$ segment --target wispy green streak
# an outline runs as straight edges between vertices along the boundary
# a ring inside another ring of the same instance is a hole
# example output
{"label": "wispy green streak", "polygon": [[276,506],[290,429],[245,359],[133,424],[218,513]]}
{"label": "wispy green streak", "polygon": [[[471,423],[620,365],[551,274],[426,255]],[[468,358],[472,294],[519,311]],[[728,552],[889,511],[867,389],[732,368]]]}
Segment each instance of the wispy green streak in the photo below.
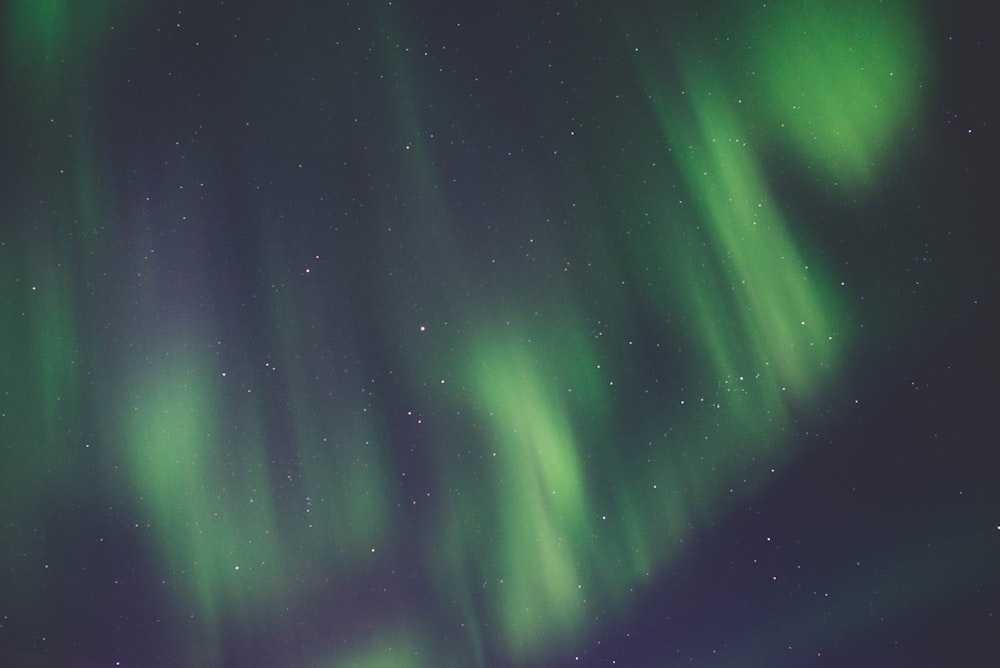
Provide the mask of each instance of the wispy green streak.
{"label": "wispy green streak", "polygon": [[279,538],[279,529],[262,444],[251,436],[235,445],[227,435],[231,430],[219,408],[218,375],[210,359],[179,346],[162,351],[162,356],[132,373],[132,380],[119,402],[120,426],[127,441],[127,456],[133,485],[146,517],[153,547],[159,554],[163,577],[182,604],[197,612],[206,644],[201,650],[207,652],[223,619],[254,618],[256,607],[289,589]]}

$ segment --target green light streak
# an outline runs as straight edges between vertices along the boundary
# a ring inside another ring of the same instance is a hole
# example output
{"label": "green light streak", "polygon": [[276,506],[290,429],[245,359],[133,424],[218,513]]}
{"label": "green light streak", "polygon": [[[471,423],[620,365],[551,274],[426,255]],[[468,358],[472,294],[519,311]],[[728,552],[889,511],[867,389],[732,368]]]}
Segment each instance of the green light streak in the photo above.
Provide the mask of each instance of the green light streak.
{"label": "green light streak", "polygon": [[[836,312],[830,291],[833,281],[802,256],[792,239],[749,154],[739,142],[738,130],[719,114],[720,108],[695,94],[696,112],[701,122],[705,146],[710,147],[704,161],[698,156],[682,169],[705,208],[707,229],[712,236],[718,260],[736,291],[736,301],[744,306],[740,316],[756,360],[774,369],[776,379],[806,389],[817,380],[817,373],[830,367],[837,349],[830,345],[838,331],[830,316]],[[713,354],[720,358],[724,353],[716,349]]]}
{"label": "green light streak", "polygon": [[809,396],[831,372],[841,348],[841,331],[836,315],[839,311],[831,280],[814,259],[807,260],[789,232],[760,170],[756,148],[741,126],[726,96],[711,85],[711,75],[699,72],[683,97],[692,114],[689,121],[662,97],[652,97],[664,134],[670,139],[681,174],[697,205],[698,219],[680,220],[690,238],[690,252],[676,255],[678,281],[687,288],[684,311],[694,315],[690,334],[700,337],[716,378],[732,381],[750,377],[757,379],[758,396],[767,410],[780,411],[780,396],[786,389],[796,396]]}
{"label": "green light streak", "polygon": [[[0,309],[0,376],[9,382],[0,416],[0,439],[6,448],[0,463],[0,487],[10,501],[9,521],[16,532],[43,534],[69,495],[93,493],[94,481],[76,473],[99,459],[87,418],[97,401],[87,394],[98,381],[92,347],[104,334],[96,323],[80,321],[94,279],[107,269],[108,243],[92,234],[104,221],[115,219],[102,205],[115,198],[108,191],[90,146],[94,133],[86,120],[88,105],[84,96],[91,53],[81,47],[96,34],[101,21],[109,18],[101,2],[77,6],[75,17],[72,2],[15,0],[0,9],[0,56],[12,103],[4,110],[9,142],[3,147],[17,173],[6,189],[2,216],[7,253],[0,262],[0,283],[3,291]],[[28,590],[38,586],[32,574],[23,577]]]}
{"label": "green light streak", "polygon": [[[37,284],[26,287],[30,292],[28,315],[31,333],[33,370],[29,377],[37,380],[40,418],[46,433],[45,447],[54,447],[58,441],[55,428],[68,415],[72,415],[79,409],[78,342],[73,307],[74,296],[67,270],[51,257],[39,255],[34,266],[41,269],[36,276]],[[55,255],[69,258],[69,251]]]}
{"label": "green light streak", "polygon": [[[82,468],[95,465],[86,446],[91,437],[80,428],[86,404],[79,334],[76,318],[71,250],[56,236],[48,249],[41,243],[26,243],[19,253],[9,253],[10,244],[5,241],[0,267],[0,437],[0,497],[12,545],[20,539],[37,546],[43,555],[50,547],[44,537],[68,497],[89,491],[91,482],[77,474]],[[0,562],[29,593],[42,585],[36,571],[23,572],[25,561],[22,554],[4,550]],[[4,219],[12,226],[7,232],[16,237],[19,223],[14,215]]]}
{"label": "green light streak", "polygon": [[277,522],[261,443],[247,438],[234,447],[226,447],[226,422],[217,409],[214,364],[206,356],[193,354],[179,345],[134,375],[130,390],[122,399],[121,425],[128,444],[128,463],[136,494],[149,519],[148,527],[162,560],[163,577],[177,593],[178,603],[196,610],[207,640],[212,640],[222,619],[254,617],[255,607],[288,591],[289,583],[283,565]]}
{"label": "green light streak", "polygon": [[502,585],[501,616],[513,651],[518,652],[577,624],[583,608],[574,548],[586,534],[587,507],[584,476],[566,410],[553,399],[558,396],[540,375],[528,352],[515,345],[490,344],[476,356],[475,391],[488,410],[498,461],[498,493],[504,505],[500,513],[500,572],[507,574]]}
{"label": "green light streak", "polygon": [[581,429],[601,421],[600,408],[587,415],[578,407],[593,406],[599,397],[593,352],[574,327],[559,328],[522,338],[524,330],[513,327],[476,336],[456,381],[465,389],[462,411],[471,411],[478,426],[459,445],[458,460],[442,461],[442,478],[455,485],[441,510],[440,539],[428,543],[428,563],[434,566],[442,598],[458,602],[461,623],[470,630],[469,644],[482,656],[483,634],[488,635],[487,644],[500,643],[511,656],[523,661],[563,643],[585,625],[588,597],[600,597],[601,582],[593,580],[597,568],[591,540],[593,533],[587,465],[580,452]]}

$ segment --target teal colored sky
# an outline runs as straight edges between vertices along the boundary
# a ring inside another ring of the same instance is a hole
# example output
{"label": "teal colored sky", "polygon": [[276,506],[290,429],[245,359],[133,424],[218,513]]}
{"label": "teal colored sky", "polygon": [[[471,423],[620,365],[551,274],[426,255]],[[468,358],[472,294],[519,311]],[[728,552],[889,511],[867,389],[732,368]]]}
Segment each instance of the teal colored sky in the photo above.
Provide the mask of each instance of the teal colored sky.
{"label": "teal colored sky", "polygon": [[988,464],[997,359],[992,339],[998,280],[990,262],[993,87],[982,77],[995,51],[976,17],[928,3],[520,3],[505,5],[316,2],[254,7],[231,3],[22,1],[0,11],[0,664],[70,666],[628,666],[977,665],[997,638],[999,500]]}

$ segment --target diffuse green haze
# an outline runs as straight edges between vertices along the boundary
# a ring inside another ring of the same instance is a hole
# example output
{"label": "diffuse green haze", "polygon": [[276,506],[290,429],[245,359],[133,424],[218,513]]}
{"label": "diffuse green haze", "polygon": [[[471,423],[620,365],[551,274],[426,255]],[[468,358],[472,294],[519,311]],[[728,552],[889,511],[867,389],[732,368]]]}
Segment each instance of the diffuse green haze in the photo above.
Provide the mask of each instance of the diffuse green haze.
{"label": "diffuse green haze", "polygon": [[[329,300],[330,286],[315,288],[303,285],[300,290],[268,299],[272,321],[282,323],[280,334],[275,337],[274,348],[278,351],[273,366],[281,397],[286,397],[291,423],[285,455],[302,466],[295,469],[294,477],[301,476],[301,485],[296,481],[291,490],[290,510],[300,513],[295,524],[305,523],[306,533],[299,539],[312,555],[326,555],[315,564],[326,573],[350,573],[370,560],[373,549],[388,550],[393,526],[390,510],[396,500],[389,484],[388,439],[379,427],[378,406],[367,403],[370,398],[357,391],[365,382],[354,374],[344,374],[333,384],[313,385],[317,373],[307,367],[301,351],[350,345],[345,342],[331,340],[331,332],[326,328],[313,326],[315,320],[327,320],[330,316],[323,307],[318,314],[315,306]],[[316,277],[320,283],[329,279]],[[306,379],[297,383],[290,379]]]}
{"label": "diffuse green haze", "polygon": [[[553,381],[556,376],[542,352],[542,360],[535,359],[526,343],[493,338],[483,342],[471,357],[470,388],[487,421],[483,457],[495,460],[490,498],[483,498],[477,489],[474,501],[487,511],[488,541],[497,543],[482,545],[478,556],[493,552],[497,562],[492,585],[497,590],[496,611],[510,649],[516,656],[543,642],[551,643],[579,623],[585,611],[584,568],[592,514],[586,497],[589,486],[563,394]],[[592,360],[582,349],[576,363],[593,366]]]}
{"label": "diffuse green haze", "polygon": [[[95,374],[90,355],[96,324],[80,320],[100,272],[90,271],[103,260],[98,235],[107,218],[106,197],[100,186],[102,161],[89,140],[88,105],[81,92],[85,87],[99,23],[109,17],[101,1],[73,11],[68,2],[16,0],[0,8],[0,64],[8,84],[6,100],[18,102],[5,107],[1,141],[4,163],[0,181],[4,186],[0,210],[0,382],[5,382],[0,434],[3,445],[0,474],[5,513],[12,535],[36,534],[26,544],[36,544],[49,561],[66,558],[65,554],[48,554],[50,529],[67,497],[90,493],[92,480],[80,472],[91,470],[100,459],[88,418],[92,399],[85,390]],[[35,568],[22,573],[27,556],[4,552],[0,562],[28,592],[39,589],[41,573]],[[82,11],[87,18],[74,24]]]}
{"label": "diffuse green haze", "polygon": [[[670,290],[647,290],[642,305],[609,304],[612,313],[648,308],[664,326],[692,340],[684,374],[705,381],[690,401],[637,410],[637,402],[618,401],[609,369],[624,354],[592,336],[590,306],[542,283],[537,290],[560,305],[541,320],[496,317],[493,304],[479,305],[471,331],[432,322],[417,342],[419,287],[383,286],[386,336],[402,353],[410,393],[433,398],[436,483],[430,534],[414,550],[443,607],[453,605],[469,661],[481,666],[500,649],[518,660],[535,660],[579,637],[599,614],[626,606],[636,586],[676,555],[681,539],[726,510],[729,483],[756,459],[786,457],[780,436],[789,410],[837,381],[836,369],[853,342],[845,339],[838,284],[796,236],[770,189],[760,156],[777,142],[842,182],[858,188],[881,169],[889,146],[919,110],[918,73],[909,65],[922,46],[910,13],[853,4],[835,11],[780,4],[753,26],[768,38],[755,42],[756,75],[765,88],[749,115],[711,67],[681,74],[690,84],[682,97],[667,92],[655,62],[639,63],[654,111],[690,207],[665,194],[655,222],[626,252],[624,262],[650,270]],[[387,435],[357,397],[357,374],[319,390],[281,379],[309,378],[311,354],[343,344],[322,339],[328,329],[310,313],[330,303],[326,287],[303,288],[264,298],[267,322],[282,324],[268,342],[282,391],[248,400],[254,411],[235,410],[209,336],[165,341],[145,359],[125,368],[110,434],[122,436],[130,481],[148,524],[153,551],[178,609],[195,612],[201,658],[218,651],[222,622],[265,614],[306,591],[309,567],[346,579],[363,576],[364,557],[392,540],[403,519],[395,514]],[[75,411],[81,375],[75,364],[81,336],[63,267],[97,263],[98,243],[71,252],[65,245],[34,263],[37,281],[21,290],[0,319],[3,337],[32,343],[0,354],[1,372],[33,379],[6,409],[41,419],[15,434],[19,442],[50,442],[62,411]],[[426,193],[410,214],[428,223],[386,252],[400,266],[443,285],[438,314],[455,315],[471,290],[439,267],[470,267],[453,235],[439,183],[413,84],[393,99],[405,191]],[[20,0],[10,4],[5,36],[16,61],[57,89],[50,62],[68,56],[69,2]],[[384,628],[323,665],[397,666],[437,665],[434,646],[398,629]],[[83,175],[98,158],[87,143],[72,143],[70,193],[58,208],[86,232],[100,228],[100,178]],[[39,463],[12,460],[28,481],[52,462],[57,485],[69,478],[67,459],[45,450]],[[275,482],[274,438],[287,439],[279,450],[302,465],[286,486]],[[406,70],[393,28],[380,56],[392,68]],[[12,520],[31,525],[44,510],[31,498]],[[268,424],[268,406],[279,397],[290,426]],[[1,479],[9,495],[30,487],[5,471]],[[520,295],[491,295],[515,311]],[[264,272],[276,282],[286,256]],[[0,276],[10,286],[19,273],[2,266]],[[346,279],[339,269],[321,280]],[[773,133],[750,132],[769,122]]]}
{"label": "diffuse green haze", "polygon": [[[659,84],[664,78],[643,63],[649,95],[693,208],[665,203],[665,226],[651,247],[634,247],[635,264],[661,267],[674,289],[650,297],[650,305],[664,320],[697,342],[692,353],[707,387],[700,408],[663,407],[662,425],[638,425],[652,434],[649,447],[591,438],[593,433],[573,427],[586,411],[566,400],[558,363],[567,347],[528,328],[468,340],[470,405],[485,423],[485,447],[473,467],[476,483],[449,513],[443,540],[445,570],[464,580],[445,585],[465,607],[469,619],[500,626],[509,652],[520,658],[542,655],[586,627],[590,601],[613,601],[673,554],[685,535],[725,511],[733,479],[757,468],[749,487],[757,486],[765,469],[752,462],[778,462],[790,455],[781,447],[788,411],[836,383],[838,366],[850,346],[838,286],[815,253],[799,245],[767,183],[762,158],[777,138],[750,129],[762,122],[749,116],[708,67],[681,73],[689,84],[680,98],[669,97]],[[891,23],[885,15],[873,23],[869,11],[859,8],[857,16],[837,20],[820,46],[820,54],[844,53],[833,64],[807,60],[816,71],[792,71],[771,60],[760,67],[772,93],[761,103],[775,114],[790,97],[802,95],[812,109],[788,124],[796,145],[835,179],[857,186],[867,181],[890,153],[886,145],[907,120],[917,99],[912,78],[897,87],[917,41],[909,34],[884,33]],[[614,512],[614,528],[603,529],[627,544],[624,550],[598,540],[595,513],[598,499]],[[793,21],[779,26],[774,49],[763,58],[775,58],[785,40],[797,41],[804,28]],[[872,60],[880,74],[864,77],[860,96],[851,98],[857,83],[851,72]],[[823,9],[805,19],[805,34],[814,34],[826,19]],[[615,490],[611,493],[587,474],[591,458]],[[575,349],[579,369],[595,368],[595,352]],[[862,40],[883,51],[856,55],[859,26],[864,28]],[[620,448],[637,454],[631,463],[608,453]],[[607,406],[595,410],[608,424],[617,418]],[[462,478],[470,472],[447,468],[444,479]],[[649,262],[659,244],[669,259]],[[834,71],[818,78],[821,65]],[[907,32],[908,17],[895,27]],[[595,579],[597,571],[619,575]],[[822,87],[807,82],[822,78]]]}
{"label": "diffuse green haze", "polygon": [[383,634],[374,636],[356,648],[333,660],[323,661],[316,668],[415,668],[434,665],[442,658],[428,651],[425,641],[418,634],[411,631],[388,631]]}
{"label": "diffuse green haze", "polygon": [[[32,64],[36,67],[44,67],[46,62],[60,59],[65,55],[68,29],[68,7],[71,3],[60,0],[14,0],[8,5],[5,17],[5,43],[9,45],[8,57],[19,64]],[[49,67],[55,66],[52,62]]]}
{"label": "diffuse green haze", "polygon": [[204,635],[198,649],[203,657],[211,653],[221,621],[245,616],[252,617],[262,601],[272,602],[290,590],[263,445],[249,430],[233,448],[231,431],[219,401],[221,376],[210,357],[194,353],[184,345],[174,345],[156,355],[133,374],[120,399],[118,427],[124,437],[131,479],[144,512],[162,573],[179,606],[196,613],[196,622]]}
{"label": "diffuse green haze", "polygon": [[696,314],[692,332],[703,337],[715,377],[734,380],[742,376],[763,377],[763,398],[767,407],[778,410],[781,404],[770,402],[786,387],[805,396],[832,367],[841,334],[833,281],[818,264],[819,259],[808,260],[796,245],[762,175],[754,147],[729,110],[725,94],[706,85],[709,75],[695,77],[684,98],[690,104],[695,126],[684,132],[685,122],[654,96],[665,134],[677,148],[674,158],[700,213],[692,235],[702,243],[688,259],[680,258],[679,281],[690,289],[686,311]]}
{"label": "diffuse green haze", "polygon": [[[315,595],[316,582],[333,581],[334,588],[371,577],[370,566],[382,553],[392,553],[393,527],[385,435],[378,429],[380,409],[359,394],[360,379],[335,368],[333,381],[306,365],[318,351],[339,347],[330,328],[315,326],[334,316],[327,312],[333,291],[324,273],[287,291],[281,274],[273,269],[284,251],[277,241],[263,259],[265,281],[271,288],[262,298],[263,317],[256,341],[233,338],[199,306],[211,298],[201,285],[189,284],[170,271],[147,275],[146,298],[133,314],[153,344],[120,370],[116,404],[120,410],[109,429],[123,444],[135,498],[148,522],[149,546],[177,608],[192,616],[189,630],[198,640],[190,648],[202,661],[219,651],[223,628],[234,623],[250,626],[268,618],[270,628],[282,623],[279,610]],[[159,248],[163,256],[180,249],[178,262],[186,262],[184,277],[211,274],[211,268],[186,258],[183,251],[200,238],[198,225],[190,225],[176,248]]]}
{"label": "diffuse green haze", "polygon": [[[571,422],[569,387],[588,393],[585,375],[559,365],[546,336],[535,344],[522,338],[523,330],[511,327],[480,335],[454,377],[465,390],[458,408],[475,423],[469,435],[460,439],[455,459],[440,458],[441,479],[452,483],[451,493],[441,498],[435,539],[427,543],[427,561],[443,600],[458,601],[461,624],[468,627],[472,646],[482,647],[481,630],[499,628],[500,637],[490,634],[490,647],[500,638],[509,655],[523,659],[571,634],[586,613],[586,599],[592,595],[588,549],[592,521],[587,494],[590,483],[577,441],[579,425]],[[575,348],[580,368],[593,363],[586,349]]]}
{"label": "diffuse green haze", "polygon": [[5,63],[19,80],[23,77],[32,84],[27,91],[38,97],[34,102],[40,105],[43,117],[51,117],[53,110],[51,103],[68,89],[75,88],[89,72],[89,66],[102,47],[102,42],[114,34],[114,19],[128,9],[128,3],[117,0],[96,0],[83,4],[67,0],[10,0],[1,15]]}
{"label": "diffuse green haze", "polygon": [[[48,535],[65,498],[86,489],[86,482],[77,474],[94,465],[93,452],[88,450],[91,437],[78,427],[86,402],[82,392],[83,362],[73,300],[74,292],[71,282],[72,254],[63,246],[50,255],[34,248],[20,257],[6,238],[0,245],[0,380],[3,386],[0,414],[0,503],[11,544],[35,545],[45,560],[60,561],[67,555],[51,553],[49,542],[41,537]],[[19,588],[36,593],[45,576],[27,554],[11,549],[0,552],[0,563]]]}
{"label": "diffuse green haze", "polygon": [[749,97],[757,100],[756,111],[771,136],[795,154],[806,168],[816,167],[819,174],[849,188],[864,188],[879,173],[889,169],[919,141],[924,96],[930,91],[929,45],[923,33],[919,4],[891,0],[879,3],[851,0],[847,2],[770,3],[747,20],[746,35],[754,37],[749,49],[738,55],[747,59],[761,94]]}

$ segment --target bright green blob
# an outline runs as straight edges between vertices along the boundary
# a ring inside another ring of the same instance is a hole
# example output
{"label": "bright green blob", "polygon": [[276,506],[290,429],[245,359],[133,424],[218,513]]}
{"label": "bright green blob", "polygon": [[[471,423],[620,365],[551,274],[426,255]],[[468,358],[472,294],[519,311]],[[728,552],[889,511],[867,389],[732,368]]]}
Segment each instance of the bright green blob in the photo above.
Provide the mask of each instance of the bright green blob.
{"label": "bright green blob", "polygon": [[910,3],[851,1],[850,2],[771,3],[757,14],[747,33],[754,37],[749,56],[755,79],[764,87],[759,102],[772,127],[807,166],[815,166],[843,185],[863,185],[900,155],[897,147],[910,141],[919,124],[921,103],[928,87],[927,47],[916,11]]}
{"label": "bright green blob", "polygon": [[67,37],[68,9],[69,3],[64,0],[13,0],[7,8],[5,33],[16,54],[26,61],[41,58],[49,58],[57,55]]}
{"label": "bright green blob", "polygon": [[89,75],[85,68],[102,48],[109,36],[123,27],[115,24],[114,18],[136,8],[121,0],[94,0],[90,2],[74,2],[70,0],[11,0],[5,9],[0,11],[0,33],[3,37],[5,61],[4,65],[19,76],[26,76],[32,88],[27,93],[44,97],[61,94],[61,88],[75,85],[80,77]]}

